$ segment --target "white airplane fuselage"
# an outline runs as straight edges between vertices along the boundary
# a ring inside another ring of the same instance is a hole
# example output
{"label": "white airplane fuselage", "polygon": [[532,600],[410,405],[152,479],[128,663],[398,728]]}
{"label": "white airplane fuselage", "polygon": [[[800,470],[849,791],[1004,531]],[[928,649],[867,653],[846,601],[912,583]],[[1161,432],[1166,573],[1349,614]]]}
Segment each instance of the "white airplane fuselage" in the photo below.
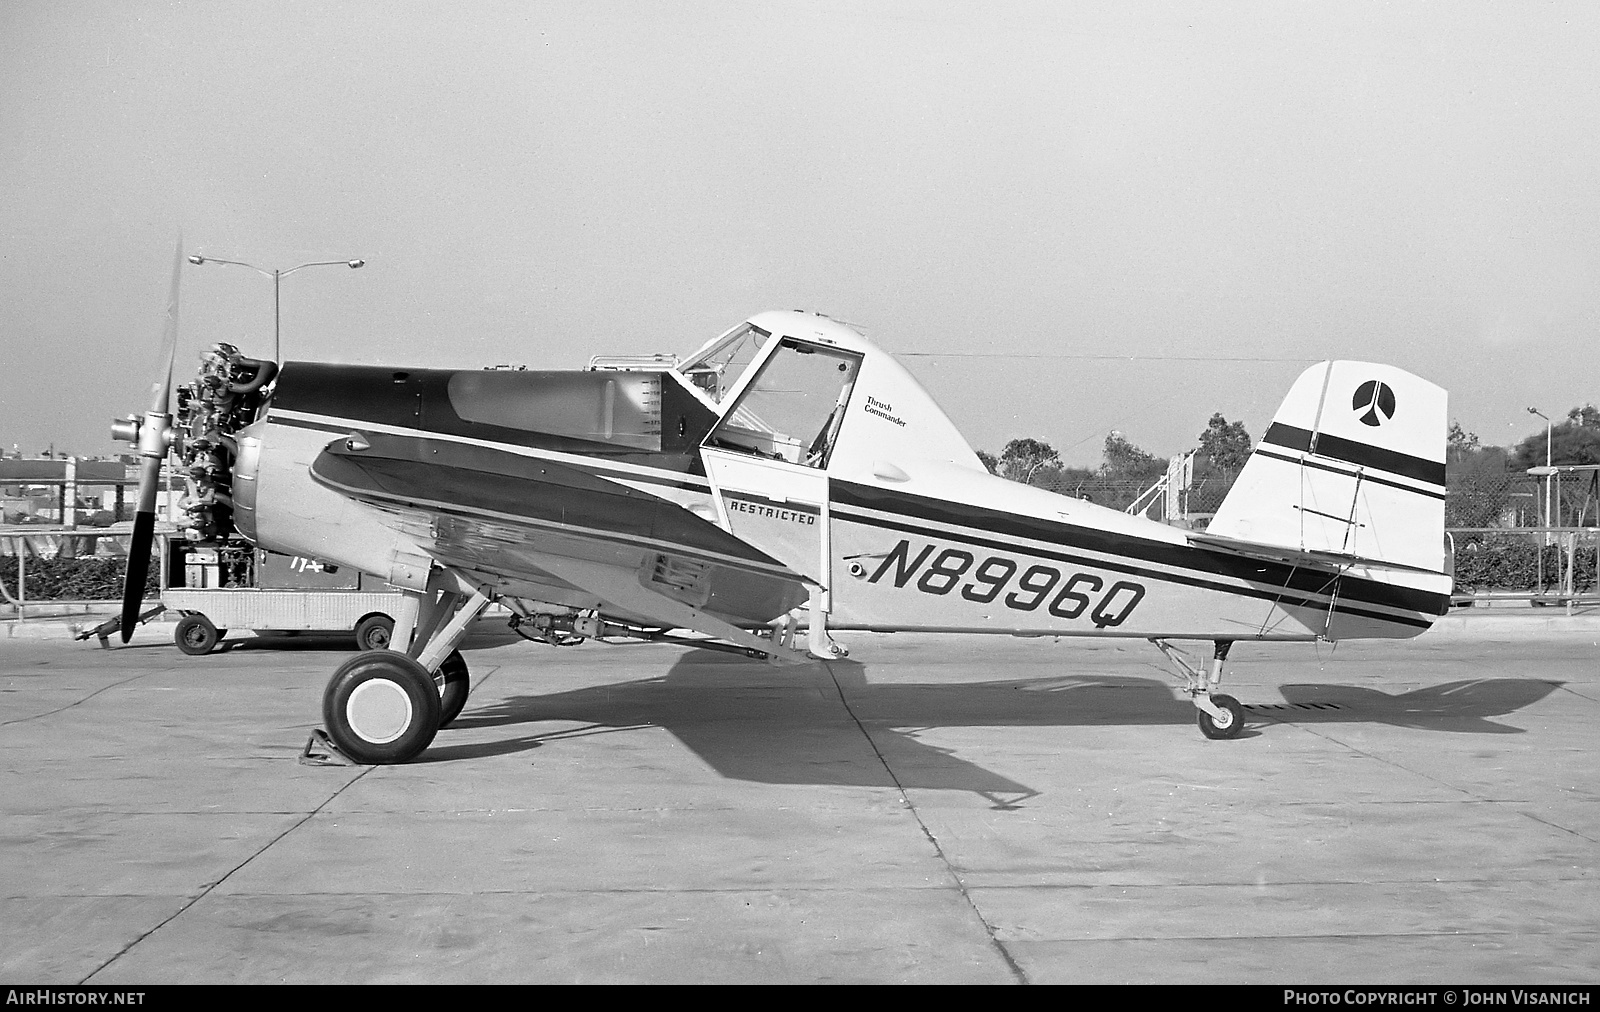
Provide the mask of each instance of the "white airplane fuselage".
{"label": "white airplane fuselage", "polygon": [[[352,500],[313,481],[309,467],[330,441],[358,431],[445,440],[568,465],[676,504],[709,523],[735,515],[734,533],[810,576],[827,594],[828,626],[836,630],[935,631],[1063,636],[1088,635],[1183,639],[1297,640],[1412,636],[1427,629],[1449,589],[1448,577],[1353,564],[1339,574],[1264,561],[1191,544],[1184,530],[946,462],[925,460],[895,468],[893,476],[821,477],[819,502],[715,487],[706,476],[375,422],[367,418],[273,408],[248,434],[260,443],[254,486],[255,520],[246,530],[261,546],[390,577],[398,559],[427,558],[439,531],[425,520]],[[541,581],[514,567],[487,567],[478,575],[499,578],[508,595],[578,607],[603,608],[604,602],[557,579]],[[551,524],[547,536],[592,556],[591,529]]]}

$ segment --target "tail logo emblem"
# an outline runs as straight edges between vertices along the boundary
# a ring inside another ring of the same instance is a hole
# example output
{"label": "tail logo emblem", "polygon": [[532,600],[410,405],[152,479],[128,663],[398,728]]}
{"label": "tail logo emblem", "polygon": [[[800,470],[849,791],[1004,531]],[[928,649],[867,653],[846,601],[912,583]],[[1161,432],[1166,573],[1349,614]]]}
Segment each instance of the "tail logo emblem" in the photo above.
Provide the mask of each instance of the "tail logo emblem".
{"label": "tail logo emblem", "polygon": [[1360,421],[1366,425],[1376,427],[1381,425],[1393,417],[1396,407],[1396,400],[1393,390],[1385,383],[1375,380],[1368,380],[1358,387],[1352,400],[1352,409],[1360,415]]}

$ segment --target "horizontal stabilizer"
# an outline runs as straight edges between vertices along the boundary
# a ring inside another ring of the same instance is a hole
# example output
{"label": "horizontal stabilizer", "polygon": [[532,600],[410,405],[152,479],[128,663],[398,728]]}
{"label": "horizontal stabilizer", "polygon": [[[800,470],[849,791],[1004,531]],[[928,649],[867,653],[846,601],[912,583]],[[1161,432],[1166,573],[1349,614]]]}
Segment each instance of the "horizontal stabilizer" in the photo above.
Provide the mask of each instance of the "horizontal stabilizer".
{"label": "horizontal stabilizer", "polygon": [[1342,569],[1352,566],[1377,567],[1434,574],[1439,570],[1401,564],[1386,560],[1364,557],[1350,553],[1339,553],[1291,548],[1216,536],[1203,532],[1191,532],[1188,537],[1191,543],[1209,548],[1218,549],[1249,558],[1311,568]]}

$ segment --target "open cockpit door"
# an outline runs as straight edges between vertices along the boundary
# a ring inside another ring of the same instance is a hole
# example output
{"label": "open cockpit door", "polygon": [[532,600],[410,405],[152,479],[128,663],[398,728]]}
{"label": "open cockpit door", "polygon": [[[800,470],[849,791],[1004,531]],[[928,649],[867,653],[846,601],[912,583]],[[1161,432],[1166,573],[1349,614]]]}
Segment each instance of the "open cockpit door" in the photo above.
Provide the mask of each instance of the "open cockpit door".
{"label": "open cockpit door", "polygon": [[821,600],[814,596],[812,607],[826,613],[831,582],[828,466],[864,356],[855,352],[783,336],[768,344],[732,392],[732,404],[702,445],[702,459],[715,497],[721,525],[732,534],[797,571],[815,584]]}

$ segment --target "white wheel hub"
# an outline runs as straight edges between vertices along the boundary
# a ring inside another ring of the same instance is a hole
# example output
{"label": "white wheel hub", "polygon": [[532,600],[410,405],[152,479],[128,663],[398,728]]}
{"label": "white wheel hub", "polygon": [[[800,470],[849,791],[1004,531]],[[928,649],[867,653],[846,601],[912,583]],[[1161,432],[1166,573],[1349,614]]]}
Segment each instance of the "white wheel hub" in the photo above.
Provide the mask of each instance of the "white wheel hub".
{"label": "white wheel hub", "polygon": [[352,731],[362,739],[373,744],[386,744],[399,738],[411,725],[413,718],[413,707],[407,691],[397,682],[384,678],[374,678],[360,684],[348,697],[345,708],[346,719]]}

